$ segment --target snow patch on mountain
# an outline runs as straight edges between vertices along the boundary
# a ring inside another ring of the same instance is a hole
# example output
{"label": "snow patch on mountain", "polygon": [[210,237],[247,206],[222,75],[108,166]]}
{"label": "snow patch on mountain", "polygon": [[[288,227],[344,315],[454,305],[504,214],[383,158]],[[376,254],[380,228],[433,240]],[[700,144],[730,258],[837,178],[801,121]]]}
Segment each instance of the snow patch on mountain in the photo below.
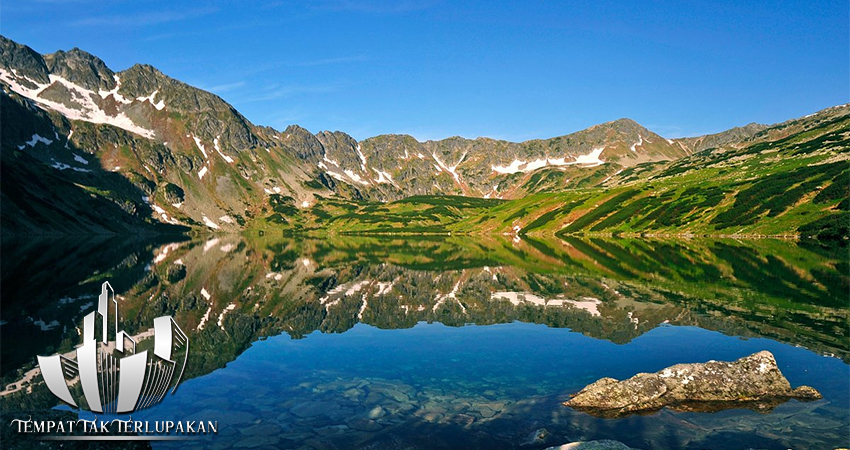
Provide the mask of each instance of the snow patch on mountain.
{"label": "snow patch on mountain", "polygon": [[[36,102],[42,106],[55,110],[72,120],[79,120],[94,123],[112,125],[134,133],[150,139],[154,138],[155,134],[153,130],[146,129],[136,124],[122,112],[115,115],[110,115],[97,104],[94,99],[101,96],[99,94],[79,86],[59,76],[51,74],[49,76],[50,84],[40,84],[21,76],[36,87],[35,89],[28,88],[19,83],[17,77],[4,69],[0,69],[0,79],[7,83],[13,91]],[[55,101],[42,98],[41,94],[49,87],[57,84],[62,86],[68,91],[77,107],[73,107]]]}
{"label": "snow patch on mountain", "polygon": [[[40,142],[46,144],[44,145],[49,145],[53,143],[53,140],[48,139],[41,136],[37,134],[33,134],[30,141],[26,141],[24,145],[31,147],[35,147],[36,144]],[[17,147],[22,150],[24,147],[23,145]]]}
{"label": "snow patch on mountain", "polygon": [[205,147],[199,138],[193,134],[191,136],[196,144],[196,145],[202,153],[204,155],[205,159],[208,159],[208,156],[205,150]]}
{"label": "snow patch on mountain", "polygon": [[98,94],[100,95],[102,99],[106,99],[107,97],[111,96],[118,102],[125,104],[131,104],[133,100],[128,100],[119,93],[118,92],[120,88],[120,78],[118,75],[114,75],[114,81],[116,82],[116,86],[110,91],[98,90]]}
{"label": "snow patch on mountain", "polygon": [[209,316],[211,312],[212,308],[212,306],[210,305],[201,320],[197,328],[198,331],[203,330],[207,321],[209,320]]}
{"label": "snow patch on mountain", "polygon": [[359,143],[356,147],[356,151],[361,161],[361,168],[363,172],[367,172],[367,161],[366,157],[362,153],[360,144]]}
{"label": "snow patch on mountain", "polygon": [[151,204],[152,209],[158,214],[160,215],[160,219],[165,222],[170,224],[174,224],[176,225],[181,223],[173,218],[169,217],[166,211],[162,208],[155,204]]}
{"label": "snow patch on mountain", "polygon": [[585,155],[581,155],[577,156],[574,163],[583,165],[594,166],[604,164],[604,161],[600,159],[600,157],[605,148],[604,146],[602,147],[592,149],[591,153]]}
{"label": "snow patch on mountain", "polygon": [[73,171],[80,172],[91,173],[92,171],[88,169],[71,166],[68,164],[51,159],[52,163],[51,167],[58,170],[63,171],[68,169],[72,169]]}
{"label": "snow patch on mountain", "polygon": [[332,171],[326,171],[327,174],[338,181],[345,182],[347,183],[348,181],[344,176],[336,172]]}
{"label": "snow patch on mountain", "polygon": [[234,303],[229,303],[220,314],[218,318],[217,323],[221,330],[224,331],[223,322],[225,315],[236,308],[236,304]]}
{"label": "snow patch on mountain", "polygon": [[504,166],[500,166],[492,165],[491,168],[494,172],[504,174],[512,174],[520,172],[524,173],[533,171],[545,167],[552,166],[584,165],[590,167],[600,165],[605,162],[599,158],[605,147],[598,148],[593,148],[589,154],[575,156],[573,161],[567,161],[566,157],[539,159],[527,162],[523,160],[516,159],[509,164]]}
{"label": "snow patch on mountain", "polygon": [[490,168],[495,172],[505,174],[513,174],[521,171],[520,167],[526,164],[526,161],[516,159],[506,166],[496,166],[494,165]]}
{"label": "snow patch on mountain", "polygon": [[530,172],[549,165],[549,159],[539,159],[537,160],[528,162],[524,170],[526,172]]}
{"label": "snow patch on mountain", "polygon": [[359,175],[350,170],[346,169],[344,172],[351,180],[361,184],[364,185],[370,185],[370,183],[366,180],[362,179]]}
{"label": "snow patch on mountain", "polygon": [[165,106],[164,100],[160,99],[160,102],[154,102],[155,97],[158,93],[158,89],[146,97],[137,97],[137,101],[148,101],[152,105],[158,110],[162,110]]}
{"label": "snow patch on mountain", "polygon": [[215,149],[218,153],[225,161],[229,163],[233,163],[234,161],[232,158],[224,154],[221,150],[219,144],[219,137],[221,136],[217,136],[214,140],[214,147]]}
{"label": "snow patch on mountain", "polygon": [[631,151],[636,153],[637,152],[636,147],[641,146],[642,146],[643,142],[643,138],[640,134],[638,142],[635,143],[630,146],[630,149]]}
{"label": "snow patch on mountain", "polygon": [[373,169],[378,175],[378,177],[376,181],[375,179],[375,183],[380,184],[385,184],[387,183],[395,185],[391,175],[389,173],[373,168]]}
{"label": "snow patch on mountain", "polygon": [[467,153],[463,154],[458,162],[452,166],[449,166],[442,161],[437,155],[435,151],[432,156],[437,163],[435,167],[438,171],[438,173],[443,170],[447,171],[452,175],[456,182],[460,183],[459,175],[456,171],[457,167],[461,164],[467,155]]}
{"label": "snow patch on mountain", "polygon": [[328,155],[323,155],[323,161],[333,165],[339,167],[339,163],[335,160],[330,159],[326,156]]}
{"label": "snow patch on mountain", "polygon": [[218,229],[219,225],[214,222],[206,216],[202,216],[202,217],[204,224],[210,228],[214,229]]}

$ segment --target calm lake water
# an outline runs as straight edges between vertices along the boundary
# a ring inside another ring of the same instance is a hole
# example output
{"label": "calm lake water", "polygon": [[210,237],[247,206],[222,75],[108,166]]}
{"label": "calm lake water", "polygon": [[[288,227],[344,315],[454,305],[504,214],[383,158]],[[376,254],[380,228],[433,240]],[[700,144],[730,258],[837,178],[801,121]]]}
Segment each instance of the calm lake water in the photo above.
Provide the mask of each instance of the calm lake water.
{"label": "calm lake water", "polygon": [[[848,333],[850,270],[846,248],[831,249],[785,241],[574,239],[385,238],[349,237],[323,240],[227,236],[198,241],[154,242],[122,239],[2,242],[2,375],[5,387],[34,366],[35,356],[71,351],[79,342],[76,328],[93,307],[101,282],[109,280],[119,295],[122,327],[132,335],[148,330],[156,317],[170,313],[191,340],[190,355],[183,384],[159,406],[132,414],[134,420],[212,420],[220,423],[218,436],[203,440],[153,443],[154,448],[300,448],[307,449],[542,448],[579,440],[612,439],[643,449],[712,448],[818,449],[850,446],[850,339]],[[601,377],[627,378],[639,372],[653,372],[677,363],[735,359],[762,350],[770,350],[793,387],[804,384],[817,388],[825,399],[807,403],[792,400],[767,411],[732,409],[714,413],[662,411],[616,419],[597,418],[560,405],[572,393]],[[16,393],[1,398],[3,412],[55,407],[56,401],[42,384],[28,394]]]}

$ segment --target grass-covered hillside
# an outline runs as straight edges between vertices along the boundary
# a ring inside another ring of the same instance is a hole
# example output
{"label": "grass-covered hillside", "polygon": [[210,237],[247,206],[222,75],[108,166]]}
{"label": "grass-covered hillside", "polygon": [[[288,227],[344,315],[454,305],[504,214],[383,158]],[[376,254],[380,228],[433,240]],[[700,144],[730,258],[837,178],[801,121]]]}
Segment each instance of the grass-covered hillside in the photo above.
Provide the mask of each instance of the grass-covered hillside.
{"label": "grass-covered hillside", "polygon": [[[647,163],[620,171],[596,187],[567,189],[556,192],[542,192],[507,201],[447,196],[412,197],[392,203],[366,203],[325,199],[308,209],[296,209],[288,198],[274,198],[263,219],[254,226],[265,229],[337,233],[382,233],[557,234],[619,233],[737,235],[778,235],[841,239],[850,235],[850,162],[850,106],[840,106],[813,115],[767,128],[745,142],[708,149],[668,163]],[[553,169],[542,169],[540,179],[555,177]]]}

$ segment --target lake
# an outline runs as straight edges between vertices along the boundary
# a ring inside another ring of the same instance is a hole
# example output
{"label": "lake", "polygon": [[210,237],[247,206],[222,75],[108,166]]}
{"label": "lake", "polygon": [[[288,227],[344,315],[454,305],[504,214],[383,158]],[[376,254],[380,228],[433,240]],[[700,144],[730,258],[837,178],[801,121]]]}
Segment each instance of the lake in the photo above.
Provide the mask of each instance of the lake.
{"label": "lake", "polygon": [[[636,448],[668,449],[737,448],[793,449],[846,447],[850,442],[850,340],[848,334],[850,271],[847,249],[778,240],[757,240],[458,237],[334,237],[319,239],[258,236],[218,236],[213,238],[177,241],[116,238],[2,241],[2,375],[5,387],[34,366],[35,356],[69,352],[80,342],[77,327],[94,306],[102,281],[109,281],[118,293],[121,325],[132,335],[148,330],[157,316],[172,315],[192,342],[183,383],[157,407],[131,414],[134,420],[216,420],[221,425],[216,437],[178,442],[152,442],[153,448],[521,448],[536,449],[581,440],[614,439]],[[793,387],[809,384],[825,396],[814,402],[789,401],[764,410],[730,409],[712,413],[661,411],[615,419],[598,418],[560,405],[573,393],[601,377],[626,378],[640,372],[654,372],[677,363],[733,360],[761,350],[770,350]],[[1,398],[4,410],[50,408],[57,402],[43,384]]]}

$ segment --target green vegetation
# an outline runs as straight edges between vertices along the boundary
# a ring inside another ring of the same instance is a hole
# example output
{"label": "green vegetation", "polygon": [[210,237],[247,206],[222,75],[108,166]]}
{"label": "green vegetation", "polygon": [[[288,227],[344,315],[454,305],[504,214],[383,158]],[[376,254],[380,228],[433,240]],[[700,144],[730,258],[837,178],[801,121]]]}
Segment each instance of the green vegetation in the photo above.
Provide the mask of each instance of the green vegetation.
{"label": "green vegetation", "polygon": [[[530,235],[611,234],[797,236],[844,242],[850,234],[846,210],[850,210],[850,117],[826,115],[766,129],[748,146],[708,149],[668,163],[645,163],[614,173],[615,164],[589,169],[570,167],[561,171],[549,168],[533,173],[521,187],[518,198],[508,201],[452,196],[415,196],[387,204],[324,198],[311,208],[278,210],[253,225],[258,229],[272,229],[284,225],[284,230],[324,234],[450,234],[511,234]],[[604,176],[608,187],[586,187],[599,186]]]}
{"label": "green vegetation", "polygon": [[[798,202],[805,195],[814,191],[823,182],[833,177],[842,176],[846,179],[850,174],[845,161],[815,166],[799,167],[793,171],[770,175],[754,183],[749,187],[740,191],[735,197],[735,202],[732,207],[717,215],[712,221],[719,229],[755,223],[765,212],[768,217],[776,217]],[[826,203],[828,199],[821,199],[820,203]]]}

